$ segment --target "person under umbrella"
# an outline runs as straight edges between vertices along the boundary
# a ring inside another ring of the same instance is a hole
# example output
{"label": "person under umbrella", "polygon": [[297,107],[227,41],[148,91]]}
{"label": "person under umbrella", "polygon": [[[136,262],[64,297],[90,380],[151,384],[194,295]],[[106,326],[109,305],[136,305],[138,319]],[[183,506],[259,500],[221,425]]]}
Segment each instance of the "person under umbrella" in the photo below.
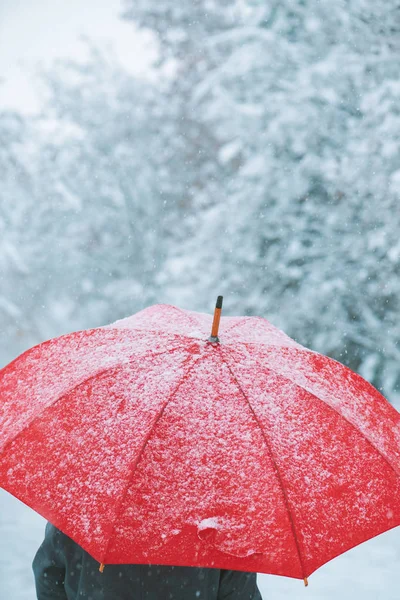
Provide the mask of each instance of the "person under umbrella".
{"label": "person under umbrella", "polygon": [[88,600],[135,600],[140,598],[144,600],[222,600],[226,598],[230,600],[262,600],[256,582],[256,573],[208,568],[167,566],[163,565],[107,565],[103,572],[99,572],[98,563],[80,546],[49,522],[46,526],[45,539],[35,555],[33,567],[38,600],[77,600],[81,598]]}

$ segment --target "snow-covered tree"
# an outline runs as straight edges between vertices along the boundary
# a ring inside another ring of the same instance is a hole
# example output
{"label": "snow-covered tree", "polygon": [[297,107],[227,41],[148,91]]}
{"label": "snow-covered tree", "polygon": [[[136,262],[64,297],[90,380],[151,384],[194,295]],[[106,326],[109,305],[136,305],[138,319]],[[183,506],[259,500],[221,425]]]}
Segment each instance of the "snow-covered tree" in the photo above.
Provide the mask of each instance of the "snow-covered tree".
{"label": "snow-covered tree", "polygon": [[5,142],[1,147],[0,167],[3,171],[0,207],[2,277],[4,281],[0,297],[1,361],[5,362],[25,347],[66,331],[100,325],[135,312],[158,299],[155,276],[165,259],[169,219],[163,219],[167,205],[159,188],[165,168],[162,158],[163,145],[157,134],[157,122],[153,88],[145,81],[135,80],[94,50],[90,61],[83,65],[61,62],[43,76],[50,94],[43,114],[32,120],[29,126],[16,115],[2,115],[0,133]]}
{"label": "snow-covered tree", "polygon": [[33,148],[29,143],[30,128],[21,116],[9,111],[0,114],[0,287],[0,363],[11,357],[10,346],[15,353],[23,350],[37,338],[38,333],[32,308],[32,294],[36,283],[30,279],[33,254],[32,239],[40,234],[38,213],[39,209],[35,201],[35,180],[32,165]]}
{"label": "snow-covered tree", "polygon": [[[61,65],[48,75],[47,81],[51,88],[49,109],[41,125],[55,129],[43,148],[43,159],[47,172],[42,182],[42,189],[50,198],[54,218],[60,260],[69,273],[68,288],[64,289],[65,298],[76,297],[74,311],[78,320],[92,311],[96,321],[106,321],[116,315],[129,313],[153,301],[155,297],[153,275],[162,260],[163,248],[160,242],[158,214],[162,211],[155,180],[156,160],[147,110],[151,111],[151,90],[145,82],[138,82],[127,76],[115,65],[110,65],[98,56],[91,64],[83,67],[71,64]],[[55,219],[58,211],[63,219]],[[64,276],[60,272],[60,285]]]}
{"label": "snow-covered tree", "polygon": [[161,0],[157,2],[124,0],[124,17],[152,30],[159,43],[159,60],[152,81],[137,81],[96,51],[86,65],[61,64],[45,76],[51,94],[42,118],[28,124],[15,115],[3,115],[0,120],[2,187],[0,222],[2,251],[1,320],[3,335],[27,329],[36,341],[65,331],[105,323],[154,302],[168,301],[195,309],[211,311],[216,294],[225,293],[225,312],[264,315],[306,345],[348,363],[394,399],[400,385],[398,299],[400,162],[396,144],[400,133],[398,69],[399,12],[394,0],[381,5],[364,0],[324,3],[307,0],[262,1],[258,0]]}
{"label": "snow-covered tree", "polygon": [[[162,0],[156,4],[138,0],[125,0],[125,17],[158,34],[163,61],[173,65],[174,76],[164,104],[175,107],[175,118],[171,125],[179,142],[173,147],[184,166],[175,176],[177,193],[182,195],[181,184],[193,191],[185,222],[191,229],[185,241],[172,251],[163,282],[170,287],[170,299],[204,311],[217,293],[225,292],[230,312],[265,315],[303,343],[346,362],[394,397],[400,383],[399,356],[399,329],[395,316],[399,308],[398,259],[399,199],[399,156],[395,146],[400,128],[397,107],[400,92],[397,80],[400,22],[397,3],[393,0],[382,5],[365,1],[328,3],[305,0],[265,2],[256,0],[198,0],[188,3],[181,0]],[[188,164],[185,158],[195,139],[199,150]]]}

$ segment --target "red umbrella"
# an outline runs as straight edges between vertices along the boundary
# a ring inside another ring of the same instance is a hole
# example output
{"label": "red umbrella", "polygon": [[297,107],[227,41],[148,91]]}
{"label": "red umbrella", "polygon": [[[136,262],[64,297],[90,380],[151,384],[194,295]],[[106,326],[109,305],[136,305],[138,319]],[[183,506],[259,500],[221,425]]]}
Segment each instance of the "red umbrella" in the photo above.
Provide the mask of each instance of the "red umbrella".
{"label": "red umbrella", "polygon": [[335,556],[368,539],[400,524],[400,415],[377,390],[358,375],[336,361],[304,348],[264,319],[249,317],[222,317],[218,336],[219,308],[210,339],[211,316],[159,304],[106,327],[69,334],[34,347],[0,371],[0,485],[35,510],[78,543],[101,563],[150,563],[212,567],[271,573],[303,579]]}

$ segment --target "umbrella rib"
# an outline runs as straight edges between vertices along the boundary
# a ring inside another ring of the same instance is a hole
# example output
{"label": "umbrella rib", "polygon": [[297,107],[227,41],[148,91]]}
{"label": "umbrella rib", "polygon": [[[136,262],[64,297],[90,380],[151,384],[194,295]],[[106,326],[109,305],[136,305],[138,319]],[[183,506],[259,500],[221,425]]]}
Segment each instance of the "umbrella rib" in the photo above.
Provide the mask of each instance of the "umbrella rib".
{"label": "umbrella rib", "polygon": [[[101,375],[121,365],[126,365],[139,358],[143,358],[145,354],[135,355],[134,359],[129,360],[128,361],[111,366],[109,366],[82,380],[65,392],[61,394],[52,402],[44,407],[26,424],[20,429],[16,435],[8,440],[0,451],[0,455],[25,431],[38,419],[45,413],[47,409],[51,408],[66,396],[75,390],[79,386],[88,382],[92,379]],[[151,357],[160,355],[184,348],[184,346],[177,346],[177,347],[160,352],[151,354]]]}
{"label": "umbrella rib", "polygon": [[187,380],[194,367],[204,355],[202,354],[195,360],[194,360],[173,391],[164,402],[159,412],[153,422],[141,446],[138,454],[133,463],[128,481],[124,491],[121,496],[120,502],[116,514],[110,533],[102,562],[102,563],[106,564],[106,558],[116,524],[122,508],[123,503],[133,479],[134,474],[148,442],[164,412],[167,406],[174,397],[183,383]]}
{"label": "umbrella rib", "polygon": [[285,490],[279,469],[272,452],[269,442],[262,426],[258,418],[248,397],[244,391],[230,365],[224,357],[221,348],[220,351],[220,355],[223,362],[228,369],[235,383],[243,397],[247,403],[258,426],[263,438],[276,474],[277,479],[283,495],[285,507],[288,515],[295,544],[303,577],[305,579],[307,577],[298,539],[296,533],[293,517],[288,498]]}

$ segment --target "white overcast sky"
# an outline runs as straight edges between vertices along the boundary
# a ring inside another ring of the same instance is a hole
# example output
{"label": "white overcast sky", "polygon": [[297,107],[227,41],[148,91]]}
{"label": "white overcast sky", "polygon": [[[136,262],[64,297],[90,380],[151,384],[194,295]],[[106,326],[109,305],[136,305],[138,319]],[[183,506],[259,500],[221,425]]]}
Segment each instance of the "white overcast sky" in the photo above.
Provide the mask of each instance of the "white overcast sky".
{"label": "white overcast sky", "polygon": [[47,66],[55,59],[65,57],[79,60],[84,59],[86,50],[80,36],[86,36],[104,49],[113,49],[115,55],[125,67],[134,73],[143,73],[148,69],[152,54],[152,47],[150,38],[139,34],[130,23],[126,23],[118,18],[122,5],[120,0],[0,0],[0,108],[14,108],[27,113],[36,112],[40,106],[40,89],[35,83],[33,74],[39,64]]}

